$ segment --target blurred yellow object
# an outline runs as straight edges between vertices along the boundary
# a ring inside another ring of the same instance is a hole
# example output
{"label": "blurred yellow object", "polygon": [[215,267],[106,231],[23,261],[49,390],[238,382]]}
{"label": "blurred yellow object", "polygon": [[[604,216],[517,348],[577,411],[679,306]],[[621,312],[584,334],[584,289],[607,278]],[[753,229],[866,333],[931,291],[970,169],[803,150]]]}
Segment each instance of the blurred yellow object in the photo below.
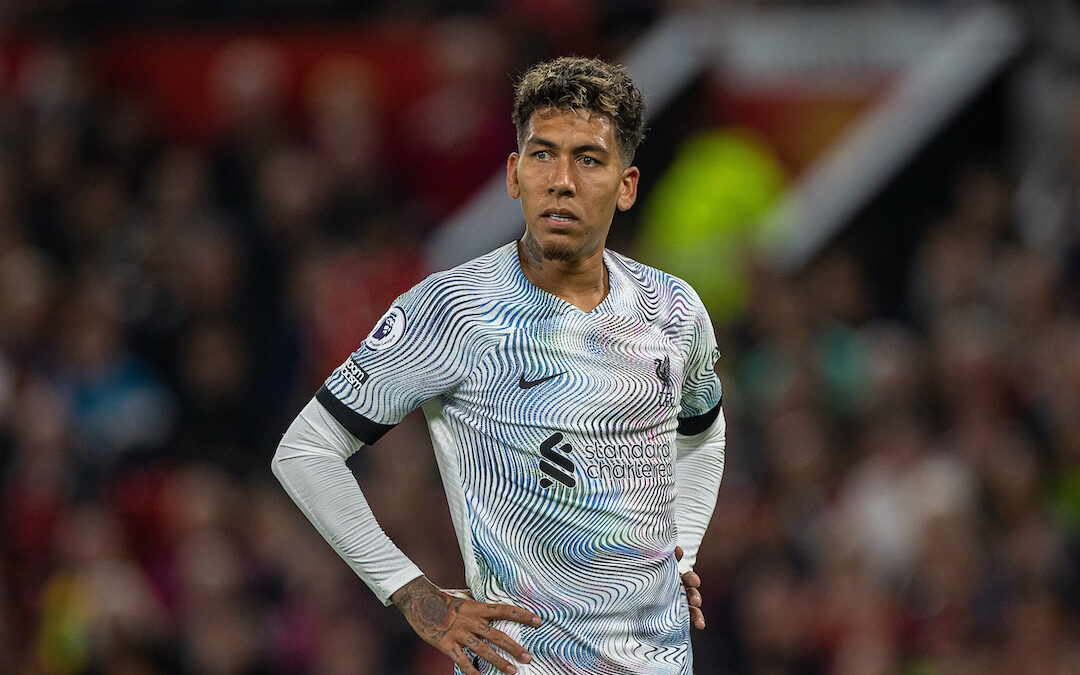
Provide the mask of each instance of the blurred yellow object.
{"label": "blurred yellow object", "polygon": [[61,674],[82,672],[88,664],[90,644],[90,599],[86,590],[73,574],[59,574],[49,581],[43,592],[41,614],[36,641],[38,662],[44,673]]}
{"label": "blurred yellow object", "polygon": [[762,219],[778,201],[786,186],[784,171],[771,149],[750,130],[742,128],[711,129],[692,136],[682,145],[670,167],[661,177],[644,204],[636,255],[643,262],[666,270],[687,280],[697,291],[715,318],[731,319],[741,314],[746,307],[748,290],[747,263],[760,236]]}

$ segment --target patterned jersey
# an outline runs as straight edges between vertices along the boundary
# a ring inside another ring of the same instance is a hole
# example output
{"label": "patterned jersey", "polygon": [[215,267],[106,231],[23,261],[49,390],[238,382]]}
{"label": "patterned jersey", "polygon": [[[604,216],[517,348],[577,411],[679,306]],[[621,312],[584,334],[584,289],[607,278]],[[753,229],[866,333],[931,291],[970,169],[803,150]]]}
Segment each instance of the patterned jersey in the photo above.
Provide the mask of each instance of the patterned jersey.
{"label": "patterned jersey", "polygon": [[688,613],[675,559],[675,434],[704,431],[719,412],[721,389],[713,368],[718,353],[709,317],[694,291],[682,280],[614,253],[603,252],[611,289],[601,304],[588,313],[536,287],[523,276],[514,242],[458,267],[432,275],[399,298],[360,346],[328,379],[316,397],[331,414],[360,439],[371,444],[414,408],[423,406],[463,556],[468,584],[479,601],[512,603],[538,613],[545,622],[538,629],[505,622],[498,626],[532,653],[532,664],[518,664],[521,675],[692,673]]}

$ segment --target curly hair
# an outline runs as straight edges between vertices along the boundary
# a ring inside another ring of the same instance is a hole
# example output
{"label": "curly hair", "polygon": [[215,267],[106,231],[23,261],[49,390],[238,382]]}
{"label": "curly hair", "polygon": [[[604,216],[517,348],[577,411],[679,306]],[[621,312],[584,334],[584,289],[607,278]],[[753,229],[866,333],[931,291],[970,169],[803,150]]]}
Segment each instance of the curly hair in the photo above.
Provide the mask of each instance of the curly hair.
{"label": "curly hair", "polygon": [[539,109],[551,107],[562,110],[583,110],[603,115],[612,122],[619,148],[620,157],[627,166],[631,162],[637,149],[645,134],[644,117],[645,107],[643,95],[634,85],[622,67],[598,59],[578,57],[560,57],[534,65],[520,79],[516,85],[512,118],[517,132],[518,146],[522,144],[532,114]]}

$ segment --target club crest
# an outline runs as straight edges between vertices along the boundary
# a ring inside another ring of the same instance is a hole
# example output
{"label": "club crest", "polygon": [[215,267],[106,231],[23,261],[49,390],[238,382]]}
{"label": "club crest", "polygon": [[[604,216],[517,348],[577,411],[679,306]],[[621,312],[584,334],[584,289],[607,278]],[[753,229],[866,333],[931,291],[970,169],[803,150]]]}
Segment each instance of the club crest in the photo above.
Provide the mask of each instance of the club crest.
{"label": "club crest", "polygon": [[674,391],[671,373],[671,364],[669,355],[661,359],[654,359],[655,367],[655,371],[661,385],[661,391],[659,399],[660,406],[670,406],[674,404]]}

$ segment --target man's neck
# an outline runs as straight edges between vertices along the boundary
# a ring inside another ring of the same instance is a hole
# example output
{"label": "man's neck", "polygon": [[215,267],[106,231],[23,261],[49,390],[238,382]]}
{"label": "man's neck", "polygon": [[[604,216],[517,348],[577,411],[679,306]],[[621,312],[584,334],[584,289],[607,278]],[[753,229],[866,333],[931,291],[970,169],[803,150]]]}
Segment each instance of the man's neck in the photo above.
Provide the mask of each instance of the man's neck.
{"label": "man's neck", "polygon": [[522,240],[517,245],[519,262],[526,277],[532,284],[560,298],[586,312],[591,311],[603,301],[609,291],[608,275],[603,259],[603,248],[580,260],[553,260],[544,258],[538,250],[530,249]]}

